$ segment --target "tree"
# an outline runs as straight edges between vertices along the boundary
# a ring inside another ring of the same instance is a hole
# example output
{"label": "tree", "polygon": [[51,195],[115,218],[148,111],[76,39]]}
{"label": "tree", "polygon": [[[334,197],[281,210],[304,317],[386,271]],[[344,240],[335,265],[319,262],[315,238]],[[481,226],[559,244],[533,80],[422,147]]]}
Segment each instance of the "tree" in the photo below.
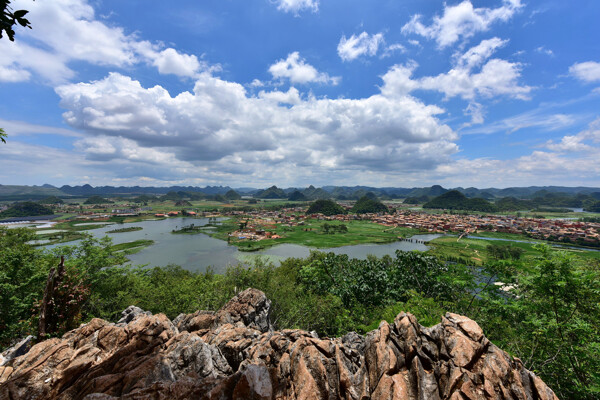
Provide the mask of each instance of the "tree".
{"label": "tree", "polygon": [[0,130],[0,141],[4,142],[2,143],[6,143],[5,137],[6,139],[7,135],[3,129],[1,127]]}
{"label": "tree", "polygon": [[320,213],[328,216],[341,214],[345,214],[347,212],[342,207],[335,202],[330,200],[317,200],[311,204],[307,211],[307,214],[313,214]]}
{"label": "tree", "polygon": [[598,265],[578,265],[572,256],[565,252],[551,252],[548,246],[539,246],[542,256],[538,258],[532,276],[522,282],[522,307],[529,308],[527,316],[523,321],[523,326],[529,328],[535,334],[530,343],[534,350],[530,359],[523,358],[531,369],[537,371],[548,381],[554,381],[564,398],[588,398],[585,393],[591,389],[600,392],[600,377],[597,372],[600,368],[600,318],[600,289]]}
{"label": "tree", "polygon": [[[26,10],[19,10],[13,11],[10,6],[11,0],[0,0],[0,6],[2,10],[0,14],[0,38],[4,37],[2,36],[4,31],[8,37],[10,41],[14,41],[14,37],[15,33],[13,27],[17,24],[21,25],[22,27],[31,28],[30,22],[24,17],[29,12]],[[4,139],[1,140],[4,142]]]}
{"label": "tree", "polygon": [[41,298],[46,278],[50,265],[54,264],[55,260],[44,256],[40,250],[33,247],[28,243],[36,238],[35,231],[23,228],[7,229],[0,226],[0,278],[0,349],[9,344],[12,339],[24,336],[29,333],[26,321],[31,317],[33,304]]}

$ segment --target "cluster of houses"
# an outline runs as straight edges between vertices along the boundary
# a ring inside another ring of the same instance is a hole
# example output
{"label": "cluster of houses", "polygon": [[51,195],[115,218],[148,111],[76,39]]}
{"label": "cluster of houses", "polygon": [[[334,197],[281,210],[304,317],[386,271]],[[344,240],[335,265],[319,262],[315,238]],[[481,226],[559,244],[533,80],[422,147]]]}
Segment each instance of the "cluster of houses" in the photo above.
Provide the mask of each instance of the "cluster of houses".
{"label": "cluster of houses", "polygon": [[581,222],[572,220],[556,219],[525,218],[510,216],[491,216],[431,214],[408,211],[391,215],[371,215],[370,219],[374,222],[387,226],[394,226],[414,228],[438,233],[457,232],[472,234],[479,231],[524,234],[539,239],[549,240],[594,243],[600,243],[600,223]]}
{"label": "cluster of houses", "polygon": [[572,220],[556,219],[526,218],[513,216],[440,214],[430,214],[422,212],[408,211],[400,211],[394,214],[363,214],[359,216],[354,214],[343,214],[331,216],[325,216],[321,214],[305,215],[302,208],[292,208],[279,211],[267,211],[257,210],[249,212],[232,212],[231,215],[244,215],[248,217],[248,222],[245,228],[233,233],[236,237],[259,240],[273,237],[265,234],[270,229],[274,229],[278,223],[289,227],[303,225],[307,219],[312,219],[345,222],[355,220],[368,220],[389,227],[404,227],[417,229],[434,233],[456,233],[473,234],[477,232],[497,232],[519,234],[524,234],[537,239],[575,242],[593,244],[600,244],[600,223],[584,222]]}

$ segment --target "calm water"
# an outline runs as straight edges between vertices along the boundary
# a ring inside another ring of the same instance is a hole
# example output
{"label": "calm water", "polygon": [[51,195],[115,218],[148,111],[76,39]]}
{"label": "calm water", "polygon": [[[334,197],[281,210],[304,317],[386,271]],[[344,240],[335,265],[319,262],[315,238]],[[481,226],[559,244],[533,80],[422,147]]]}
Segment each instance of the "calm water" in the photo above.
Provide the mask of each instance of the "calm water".
{"label": "calm water", "polygon": [[[339,254],[347,254],[352,258],[365,258],[370,254],[380,257],[384,255],[393,255],[396,250],[416,250],[425,251],[429,248],[424,244],[401,241],[387,244],[371,244],[347,246],[329,249],[315,249],[303,246],[291,244],[283,244],[260,251],[254,252],[239,252],[236,246],[228,245],[226,241],[216,239],[204,234],[185,235],[185,234],[174,235],[170,231],[192,224],[199,226],[208,224],[208,218],[171,218],[163,220],[110,225],[87,231],[94,236],[98,238],[105,236],[111,237],[114,244],[129,242],[142,239],[154,240],[155,244],[144,249],[138,253],[128,256],[133,264],[146,264],[150,266],[164,266],[170,264],[176,264],[193,271],[204,271],[211,265],[216,273],[223,272],[228,265],[234,265],[240,262],[249,262],[259,257],[277,264],[282,260],[291,257],[307,257],[311,250],[330,251]],[[140,231],[106,234],[111,230],[128,227],[137,226],[144,228]],[[419,235],[412,238],[424,241],[433,240],[441,235]],[[71,242],[67,245],[75,244],[78,242]]]}

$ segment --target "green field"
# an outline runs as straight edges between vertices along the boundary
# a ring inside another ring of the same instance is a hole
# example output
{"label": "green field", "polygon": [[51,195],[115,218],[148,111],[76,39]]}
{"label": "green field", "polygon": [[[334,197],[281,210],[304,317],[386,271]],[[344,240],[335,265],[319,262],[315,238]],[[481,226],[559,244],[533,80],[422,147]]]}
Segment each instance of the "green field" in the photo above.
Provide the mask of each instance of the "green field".
{"label": "green field", "polygon": [[[279,224],[272,231],[282,237],[278,239],[267,239],[259,241],[230,239],[230,243],[236,245],[241,251],[253,251],[284,243],[300,245],[317,248],[328,248],[371,243],[379,244],[397,241],[399,237],[410,237],[421,232],[419,230],[407,228],[390,228],[367,221],[347,221],[343,222],[331,221],[307,220],[304,225],[290,227]],[[228,240],[228,234],[240,228],[235,219],[230,219],[217,226],[214,232],[208,232],[210,236],[223,240]],[[323,226],[326,223],[333,226],[346,225],[348,231],[344,233],[337,232],[333,234],[324,233]]]}
{"label": "green field", "polygon": [[[482,265],[492,260],[488,253],[487,246],[494,244],[504,246],[513,246],[523,249],[522,259],[532,259],[541,255],[541,253],[533,247],[539,243],[548,243],[541,241],[532,241],[531,239],[525,238],[531,241],[530,243],[513,242],[505,241],[464,238],[458,240],[458,236],[444,236],[429,242],[430,248],[429,253],[443,259],[461,259],[465,260],[473,265]],[[577,249],[555,248],[558,250],[563,250],[584,259],[600,259],[600,252],[596,251],[586,251],[586,249]],[[523,240],[522,235],[498,234],[496,235],[502,235],[504,239]]]}

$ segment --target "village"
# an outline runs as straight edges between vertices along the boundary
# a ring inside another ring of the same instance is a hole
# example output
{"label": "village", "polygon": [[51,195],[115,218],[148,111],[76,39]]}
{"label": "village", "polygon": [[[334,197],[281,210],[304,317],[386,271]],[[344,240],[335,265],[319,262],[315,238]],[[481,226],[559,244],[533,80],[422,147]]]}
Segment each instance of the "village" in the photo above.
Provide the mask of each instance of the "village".
{"label": "village", "polygon": [[535,239],[570,242],[591,245],[600,245],[600,223],[584,222],[574,220],[558,219],[528,218],[512,216],[486,215],[434,214],[416,211],[400,210],[392,214],[342,214],[330,216],[320,214],[304,215],[305,208],[298,207],[285,209],[277,212],[258,210],[250,212],[232,212],[224,214],[241,217],[248,217],[243,228],[230,234],[240,239],[262,240],[279,238],[272,232],[279,224],[290,227],[305,225],[311,219],[330,221],[347,222],[357,220],[367,220],[388,227],[400,227],[411,228],[432,233],[455,233],[465,235],[475,234],[479,232],[494,232],[525,235]]}
{"label": "village", "polygon": [[[367,214],[341,214],[330,216],[319,214],[306,214],[306,206],[302,206],[273,210],[256,208],[252,210],[226,209],[206,211],[182,208],[178,211],[153,211],[152,207],[140,207],[134,204],[125,204],[118,208],[107,205],[85,205],[76,207],[60,204],[61,211],[77,214],[72,219],[88,221],[108,221],[112,218],[119,217],[155,218],[190,217],[194,218],[235,217],[240,228],[228,233],[229,237],[238,240],[251,240],[255,241],[281,238],[282,232],[276,233],[277,227],[290,228],[307,225],[309,220],[341,222],[360,221],[369,221],[388,227],[410,228],[424,232],[445,234],[452,233],[463,235],[473,235],[479,232],[493,232],[524,235],[535,239],[574,243],[595,246],[600,246],[600,222],[586,222],[570,219],[552,219],[503,215],[485,215],[450,213],[443,212],[431,213],[403,208],[396,203],[388,203],[391,213]],[[342,207],[349,210],[352,204],[341,203]],[[99,213],[98,207],[106,208]]]}

